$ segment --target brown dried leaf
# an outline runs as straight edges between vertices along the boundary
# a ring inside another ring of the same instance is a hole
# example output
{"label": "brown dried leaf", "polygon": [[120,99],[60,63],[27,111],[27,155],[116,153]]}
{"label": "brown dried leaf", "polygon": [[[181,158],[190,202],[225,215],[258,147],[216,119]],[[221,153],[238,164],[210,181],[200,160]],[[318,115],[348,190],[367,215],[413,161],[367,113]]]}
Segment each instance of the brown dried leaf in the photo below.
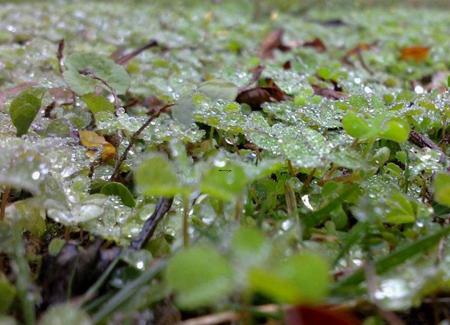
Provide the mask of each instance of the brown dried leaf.
{"label": "brown dried leaf", "polygon": [[400,58],[403,60],[420,62],[426,60],[429,56],[430,47],[418,46],[413,46],[411,47],[406,47],[401,49],[400,54]]}
{"label": "brown dried leaf", "polygon": [[358,325],[362,323],[351,314],[343,310],[330,309],[324,306],[296,306],[298,307],[291,308],[286,311],[286,325],[308,325],[312,324],[317,325],[327,325],[331,324],[336,325]]}
{"label": "brown dried leaf", "polygon": [[86,152],[88,157],[91,158],[95,157],[97,151],[100,149],[102,150],[101,157],[102,160],[105,161],[109,160],[115,157],[116,151],[115,147],[112,144],[105,140],[103,136],[99,135],[93,131],[83,130],[79,131],[80,143],[90,151]]}
{"label": "brown dried leaf", "polygon": [[324,88],[320,86],[316,85],[312,85],[313,91],[314,89],[314,94],[317,95],[330,99],[336,100],[344,98],[348,97],[347,96],[347,94],[346,94],[341,91],[329,88]]}
{"label": "brown dried leaf", "polygon": [[319,38],[316,38],[310,41],[306,41],[301,45],[304,47],[311,47],[315,49],[320,53],[324,52],[328,49],[327,48],[323,41]]}
{"label": "brown dried leaf", "polygon": [[275,82],[270,78],[266,78],[264,81],[264,86],[260,86],[254,87],[240,91],[235,100],[239,103],[245,103],[252,107],[253,109],[258,110],[260,109],[262,104],[266,102],[277,102],[285,100],[289,98],[289,96],[277,86]]}
{"label": "brown dried leaf", "polygon": [[274,54],[272,53],[277,49],[282,51],[286,51],[290,50],[290,47],[284,44],[282,39],[284,34],[284,30],[281,28],[272,32],[268,35],[266,36],[261,45],[260,50],[260,57],[264,59],[273,58]]}

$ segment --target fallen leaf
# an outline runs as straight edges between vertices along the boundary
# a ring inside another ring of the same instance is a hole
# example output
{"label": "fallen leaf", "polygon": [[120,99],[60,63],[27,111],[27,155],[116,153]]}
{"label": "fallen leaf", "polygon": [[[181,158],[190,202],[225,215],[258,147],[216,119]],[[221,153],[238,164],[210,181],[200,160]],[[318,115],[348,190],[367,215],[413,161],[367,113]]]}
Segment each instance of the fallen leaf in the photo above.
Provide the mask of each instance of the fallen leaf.
{"label": "fallen leaf", "polygon": [[265,78],[263,86],[259,86],[246,89],[240,91],[236,98],[236,102],[241,103],[245,103],[252,107],[253,109],[258,110],[260,109],[262,104],[266,102],[277,102],[285,100],[290,97],[282,90],[281,90],[271,78]]}
{"label": "fallen leaf", "polygon": [[346,63],[351,64],[350,57],[357,55],[359,55],[361,52],[368,51],[374,48],[377,44],[376,40],[375,42],[369,43],[360,43],[346,52],[342,59],[342,61]]}
{"label": "fallen leaf", "polygon": [[266,36],[261,45],[260,52],[260,57],[264,59],[271,58],[273,58],[273,52],[277,49],[281,51],[287,51],[291,48],[284,44],[282,39],[284,34],[284,30],[281,28],[272,32]]}
{"label": "fallen leaf", "polygon": [[347,94],[346,94],[341,91],[329,88],[324,88],[320,86],[316,85],[312,85],[313,91],[314,89],[314,94],[320,96],[330,99],[336,100],[344,98],[348,97],[347,96]]}
{"label": "fallen leaf", "polygon": [[96,152],[100,149],[102,150],[101,157],[102,160],[105,161],[115,158],[116,150],[112,144],[105,140],[103,136],[99,135],[93,131],[83,130],[79,131],[79,135],[81,144],[88,149],[87,155],[89,158],[93,158],[96,156]]}
{"label": "fallen leaf", "polygon": [[10,97],[14,96],[18,94],[26,89],[36,85],[38,83],[34,82],[25,82],[18,85],[4,90],[0,92],[0,109],[8,99]]}
{"label": "fallen leaf", "polygon": [[324,306],[318,306],[314,307],[310,306],[296,306],[298,307],[291,308],[286,311],[286,325],[326,325],[330,324],[337,325],[357,325],[362,323],[348,312],[341,310],[336,310],[330,309]]}
{"label": "fallen leaf", "polygon": [[401,49],[400,54],[400,58],[403,60],[420,62],[425,60],[428,58],[430,49],[429,47],[419,46],[415,46],[411,47],[406,47]]}
{"label": "fallen leaf", "polygon": [[323,41],[319,38],[316,38],[310,41],[307,41],[302,44],[303,47],[311,47],[315,49],[320,53],[324,52],[328,49],[327,48]]}

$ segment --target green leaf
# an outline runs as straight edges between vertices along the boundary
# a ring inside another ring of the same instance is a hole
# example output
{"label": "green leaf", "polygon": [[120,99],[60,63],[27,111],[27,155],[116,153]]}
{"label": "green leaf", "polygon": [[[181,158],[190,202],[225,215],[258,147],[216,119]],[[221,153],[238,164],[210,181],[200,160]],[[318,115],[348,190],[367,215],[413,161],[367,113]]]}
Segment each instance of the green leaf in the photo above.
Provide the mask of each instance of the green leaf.
{"label": "green leaf", "polygon": [[51,256],[55,256],[58,255],[61,250],[64,246],[66,242],[65,240],[58,238],[53,238],[49,244],[48,247],[48,251]]}
{"label": "green leaf", "polygon": [[64,78],[74,92],[80,95],[83,95],[94,92],[95,86],[100,84],[98,80],[93,79],[92,77],[81,74],[80,71],[88,71],[104,81],[118,93],[116,94],[123,94],[128,90],[130,83],[130,78],[124,67],[116,63],[109,58],[92,53],[76,53],[67,57],[65,64],[67,69],[64,73]]}
{"label": "green leaf", "polygon": [[403,194],[399,192],[395,192],[387,202],[389,207],[389,211],[385,218],[386,222],[394,224],[398,224],[411,223],[415,221],[415,214],[414,209],[410,201]]}
{"label": "green leaf", "polygon": [[327,295],[330,283],[329,267],[325,260],[318,255],[309,252],[305,252],[289,257],[286,261],[281,263],[275,270],[269,271],[261,269],[254,269],[249,272],[249,281],[250,285],[253,290],[264,294],[281,303],[302,304],[314,304],[322,302]]}
{"label": "green leaf", "polygon": [[30,126],[35,118],[41,107],[41,104],[43,92],[42,90],[38,91],[35,89],[28,89],[23,92],[16,97],[10,104],[9,113],[11,117],[12,122],[16,128],[17,132],[17,136],[22,136],[20,135],[26,134]]}
{"label": "green leaf", "polygon": [[41,325],[67,325],[71,324],[84,325],[89,325],[93,324],[86,312],[82,310],[71,304],[68,303],[64,304],[55,305],[48,309],[41,319],[39,323]]}
{"label": "green leaf", "polygon": [[241,227],[234,233],[231,244],[232,249],[233,253],[239,260],[247,265],[255,264],[262,261],[268,255],[270,251],[270,247],[266,239],[261,231],[257,229],[253,228]]}
{"label": "green leaf", "polygon": [[358,139],[371,137],[370,136],[373,131],[369,124],[362,118],[355,113],[350,111],[344,117],[342,121],[343,127],[346,132],[351,136]]}
{"label": "green leaf", "polygon": [[381,132],[380,131],[380,136],[385,139],[391,140],[400,143],[402,143],[408,140],[410,129],[409,124],[405,120],[397,118],[393,118],[385,123]]}
{"label": "green leaf", "polygon": [[201,191],[219,199],[226,201],[231,201],[233,198],[241,193],[245,187],[247,182],[247,178],[245,172],[241,167],[231,163],[227,163],[222,167],[214,167],[205,173],[200,184],[200,189]]}
{"label": "green leaf", "polygon": [[104,96],[98,95],[94,93],[89,93],[83,96],[82,95],[82,99],[86,104],[89,110],[94,114],[101,112],[114,112],[115,110],[113,103],[112,103],[106,98]]}
{"label": "green leaf", "polygon": [[[432,234],[415,241],[403,247],[398,249],[392,253],[375,261],[375,267],[377,274],[382,274],[398,266],[414,256],[422,253],[430,249],[438,243],[442,237],[444,237],[450,234],[450,227],[446,227],[439,230]],[[354,286],[359,284],[365,280],[364,269],[360,268],[351,275],[337,283],[332,290],[336,292],[345,291],[350,286]]]}
{"label": "green leaf", "polygon": [[164,196],[169,197],[181,193],[183,189],[180,184],[173,165],[168,159],[162,156],[155,156],[144,161],[138,168],[135,173],[135,180],[138,190],[146,195],[153,196]]}
{"label": "green leaf", "polygon": [[113,195],[118,196],[121,200],[123,204],[129,207],[134,207],[136,203],[134,198],[132,194],[127,187],[120,183],[116,182],[112,182],[104,185],[101,190],[101,193],[107,195]]}
{"label": "green leaf", "polygon": [[222,299],[232,292],[233,288],[232,273],[232,269],[225,258],[212,248],[205,246],[198,246],[183,250],[171,259],[168,264],[166,272],[166,278],[168,285],[176,292],[176,302],[181,308],[190,309],[205,306],[209,306]]}
{"label": "green leaf", "polygon": [[327,220],[330,216],[331,212],[338,207],[348,198],[358,190],[355,186],[350,186],[344,190],[339,196],[329,202],[324,206],[318,210],[317,210],[306,216],[303,220],[304,224],[310,227],[316,226],[322,223]]}
{"label": "green leaf", "polygon": [[11,305],[16,295],[16,291],[14,285],[10,283],[6,277],[3,273],[0,273],[0,314],[6,313]]}
{"label": "green leaf", "polygon": [[437,203],[450,207],[450,174],[448,173],[440,173],[435,176],[433,184],[434,192],[434,198]]}
{"label": "green leaf", "polygon": [[204,82],[199,86],[198,91],[204,94],[212,99],[222,99],[228,101],[234,101],[238,93],[238,87],[234,84],[230,82],[223,80],[213,79]]}

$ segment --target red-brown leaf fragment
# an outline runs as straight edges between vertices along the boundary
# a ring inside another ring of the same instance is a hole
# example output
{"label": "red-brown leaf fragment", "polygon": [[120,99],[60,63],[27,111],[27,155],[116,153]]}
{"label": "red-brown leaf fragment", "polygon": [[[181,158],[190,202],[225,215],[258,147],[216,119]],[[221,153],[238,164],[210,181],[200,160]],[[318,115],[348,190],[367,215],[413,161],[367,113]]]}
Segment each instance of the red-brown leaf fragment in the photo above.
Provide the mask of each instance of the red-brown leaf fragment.
{"label": "red-brown leaf fragment", "polygon": [[410,47],[406,47],[401,49],[400,53],[400,57],[402,60],[420,62],[425,60],[428,58],[430,49],[429,47],[419,46],[414,46]]}
{"label": "red-brown leaf fragment", "polygon": [[334,310],[321,306],[314,307],[310,306],[297,306],[286,311],[286,325],[331,325],[329,324],[337,325],[358,325],[362,323],[349,313],[341,310]]}
{"label": "red-brown leaf fragment", "polygon": [[277,102],[285,100],[290,97],[282,90],[281,90],[271,78],[266,78],[264,81],[264,86],[259,86],[246,89],[242,90],[236,97],[236,102],[241,103],[245,103],[252,107],[252,108],[256,110],[260,109],[262,104],[266,102]]}
{"label": "red-brown leaf fragment", "polygon": [[272,32],[266,36],[261,45],[260,50],[260,57],[264,59],[273,58],[274,54],[273,52],[277,49],[281,51],[286,51],[290,50],[290,47],[283,44],[283,40],[284,30],[281,28]]}
{"label": "red-brown leaf fragment", "polygon": [[320,96],[330,99],[337,100],[348,97],[346,96],[348,95],[340,91],[329,88],[324,88],[317,85],[312,85],[313,91],[314,89],[314,94]]}
{"label": "red-brown leaf fragment", "polygon": [[304,47],[311,47],[318,51],[317,52],[321,53],[326,51],[327,49],[327,48],[324,42],[319,38],[314,38],[313,40],[304,42],[302,45]]}

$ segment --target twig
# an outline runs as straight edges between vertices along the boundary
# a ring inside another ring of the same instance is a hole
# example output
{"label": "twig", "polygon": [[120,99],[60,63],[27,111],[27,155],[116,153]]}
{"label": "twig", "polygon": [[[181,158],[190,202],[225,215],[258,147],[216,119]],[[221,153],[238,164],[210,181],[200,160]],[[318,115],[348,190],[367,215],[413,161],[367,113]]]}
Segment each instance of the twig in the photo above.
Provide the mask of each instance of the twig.
{"label": "twig", "polygon": [[[242,316],[242,312],[234,311],[227,311],[214,314],[192,318],[184,321],[179,324],[182,325],[208,325],[219,324],[241,320]],[[276,313],[280,311],[280,309],[283,311],[288,309],[290,306],[286,305],[282,306],[274,304],[268,304],[259,306],[253,308],[254,311],[260,313]]]}
{"label": "twig", "polygon": [[189,209],[190,211],[189,196],[187,195],[183,195],[183,244],[186,249],[189,245]]}
{"label": "twig", "polygon": [[440,160],[441,162],[445,162],[447,158],[445,154],[440,147],[436,144],[429,138],[425,135],[421,134],[414,130],[412,130],[409,135],[409,141],[414,144],[421,148],[427,147],[428,148],[439,151],[441,155]]}
{"label": "twig", "polygon": [[158,202],[154,212],[150,217],[145,223],[138,238],[132,241],[130,248],[136,250],[141,249],[152,236],[158,224],[170,209],[173,202],[173,198],[160,198]]}
{"label": "twig", "polygon": [[100,81],[108,90],[112,95],[114,99],[114,102],[116,115],[120,107],[120,102],[117,94],[114,88],[109,85],[105,80],[99,77],[93,72],[88,69],[84,69],[79,71],[80,74],[84,75],[96,80]]}
{"label": "twig", "polygon": [[62,75],[63,73],[64,69],[64,65],[63,61],[64,55],[65,42],[64,39],[61,39],[58,43],[58,47],[56,57],[57,55],[59,71]]}
{"label": "twig", "polygon": [[8,203],[11,187],[9,186],[5,186],[2,196],[2,198],[0,208],[0,221],[4,220],[6,207]]}
{"label": "twig", "polygon": [[365,61],[361,52],[360,50],[358,53],[357,51],[357,56],[359,61],[360,61],[361,66],[371,75],[375,74],[374,73],[368,66]]}
{"label": "twig", "polygon": [[142,126],[132,135],[128,145],[120,157],[116,162],[114,170],[110,178],[111,181],[115,180],[120,172],[120,168],[122,164],[126,159],[129,152],[139,137],[140,135],[149,124],[161,114],[169,111],[170,107],[171,107],[175,104],[167,104],[158,110],[152,113],[152,114]]}
{"label": "twig", "polygon": [[150,48],[159,46],[160,45],[157,40],[152,39],[145,45],[135,50],[116,59],[115,62],[121,65],[125,65],[127,63],[132,59],[144,51]]}

